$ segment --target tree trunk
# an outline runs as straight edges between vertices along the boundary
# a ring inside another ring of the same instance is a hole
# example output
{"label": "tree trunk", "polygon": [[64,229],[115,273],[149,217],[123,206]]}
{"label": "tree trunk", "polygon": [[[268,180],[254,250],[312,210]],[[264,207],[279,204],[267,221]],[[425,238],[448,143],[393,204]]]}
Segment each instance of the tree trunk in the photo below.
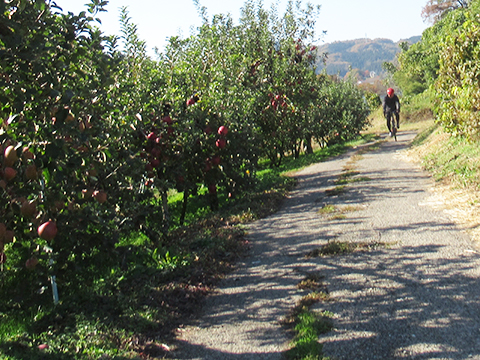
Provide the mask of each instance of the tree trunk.
{"label": "tree trunk", "polygon": [[312,140],[312,136],[310,135],[305,139],[304,144],[306,149],[306,153],[309,154],[313,154]]}
{"label": "tree trunk", "polygon": [[188,197],[189,197],[189,193],[188,188],[185,188],[184,193],[183,199],[183,203],[182,210],[180,218],[180,225],[183,226],[186,214]]}
{"label": "tree trunk", "polygon": [[163,225],[165,235],[167,233],[169,228],[170,218],[168,203],[168,198],[167,191],[163,191],[162,194],[162,200],[163,220]]}
{"label": "tree trunk", "polygon": [[212,193],[208,194],[209,198],[210,207],[212,211],[217,211],[219,208],[219,203],[217,193],[215,192],[216,193]]}

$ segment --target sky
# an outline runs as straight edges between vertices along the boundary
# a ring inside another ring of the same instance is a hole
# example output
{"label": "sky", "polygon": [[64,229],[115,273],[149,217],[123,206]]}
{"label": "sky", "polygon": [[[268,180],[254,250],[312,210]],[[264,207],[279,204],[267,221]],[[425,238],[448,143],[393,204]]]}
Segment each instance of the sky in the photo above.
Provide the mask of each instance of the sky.
{"label": "sky", "polygon": [[[360,38],[384,38],[397,41],[421,34],[429,26],[421,17],[421,10],[428,0],[404,0],[398,1],[388,0],[309,0],[313,5],[321,5],[320,15],[317,20],[318,45],[337,41],[352,40]],[[149,54],[154,55],[153,48],[157,47],[162,52],[170,36],[179,36],[186,37],[196,33],[197,27],[201,25],[201,19],[194,4],[193,0],[110,0],[106,8],[108,12],[99,15],[102,22],[101,29],[106,35],[120,35],[119,12],[121,7],[126,6],[132,21],[137,27],[140,39],[145,40]],[[231,14],[234,21],[238,22],[241,8],[245,2],[244,0],[199,0],[201,5],[206,7],[209,17],[216,14]],[[52,0],[66,12],[72,12],[76,14],[87,9],[85,5],[90,0]],[[278,10],[283,14],[288,0],[263,0],[265,10],[270,8],[271,4],[278,1]]]}

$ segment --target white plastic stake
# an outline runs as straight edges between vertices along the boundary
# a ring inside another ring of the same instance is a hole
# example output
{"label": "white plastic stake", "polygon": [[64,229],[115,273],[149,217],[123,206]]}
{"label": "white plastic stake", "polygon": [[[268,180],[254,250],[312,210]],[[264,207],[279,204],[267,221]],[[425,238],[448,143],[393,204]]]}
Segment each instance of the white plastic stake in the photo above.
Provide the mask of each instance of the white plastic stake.
{"label": "white plastic stake", "polygon": [[[53,275],[51,277],[51,282],[53,297],[54,305],[57,305],[59,302],[58,287],[57,289],[56,277],[57,276]],[[53,259],[50,259],[50,265],[53,265]]]}
{"label": "white plastic stake", "polygon": [[56,276],[52,275],[54,276],[51,276],[52,291],[53,293],[54,305],[57,305],[59,301],[58,290],[56,280]]}

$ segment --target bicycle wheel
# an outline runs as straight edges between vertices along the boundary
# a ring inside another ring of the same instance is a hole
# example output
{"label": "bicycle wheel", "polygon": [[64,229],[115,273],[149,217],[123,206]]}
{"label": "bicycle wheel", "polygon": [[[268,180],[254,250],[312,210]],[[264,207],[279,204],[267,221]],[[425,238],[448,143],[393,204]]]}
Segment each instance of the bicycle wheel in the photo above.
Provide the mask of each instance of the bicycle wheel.
{"label": "bicycle wheel", "polygon": [[393,114],[392,113],[390,118],[391,124],[390,122],[391,126],[392,138],[393,136],[396,142],[397,140],[397,130],[395,118]]}

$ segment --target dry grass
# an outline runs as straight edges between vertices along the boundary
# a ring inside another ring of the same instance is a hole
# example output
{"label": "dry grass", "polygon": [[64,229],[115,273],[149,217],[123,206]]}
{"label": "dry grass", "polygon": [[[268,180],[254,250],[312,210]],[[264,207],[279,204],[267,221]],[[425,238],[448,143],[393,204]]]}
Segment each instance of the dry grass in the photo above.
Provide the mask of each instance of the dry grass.
{"label": "dry grass", "polygon": [[338,196],[344,193],[346,190],[344,185],[339,185],[334,188],[325,190],[326,195],[329,196],[333,197],[334,196]]}
{"label": "dry grass", "polygon": [[326,244],[309,252],[306,256],[308,258],[345,255],[360,251],[368,251],[382,247],[387,247],[388,245],[382,242],[351,242],[331,241]]}
{"label": "dry grass", "polygon": [[298,289],[305,290],[307,290],[318,291],[322,289],[325,290],[322,281],[325,277],[324,276],[320,274],[315,272],[316,273],[310,273],[297,285]]}
{"label": "dry grass", "polygon": [[337,206],[330,204],[325,204],[321,209],[316,212],[323,216],[328,217],[329,220],[338,220],[345,219],[347,213],[363,210],[366,207],[362,205],[349,205]]}

